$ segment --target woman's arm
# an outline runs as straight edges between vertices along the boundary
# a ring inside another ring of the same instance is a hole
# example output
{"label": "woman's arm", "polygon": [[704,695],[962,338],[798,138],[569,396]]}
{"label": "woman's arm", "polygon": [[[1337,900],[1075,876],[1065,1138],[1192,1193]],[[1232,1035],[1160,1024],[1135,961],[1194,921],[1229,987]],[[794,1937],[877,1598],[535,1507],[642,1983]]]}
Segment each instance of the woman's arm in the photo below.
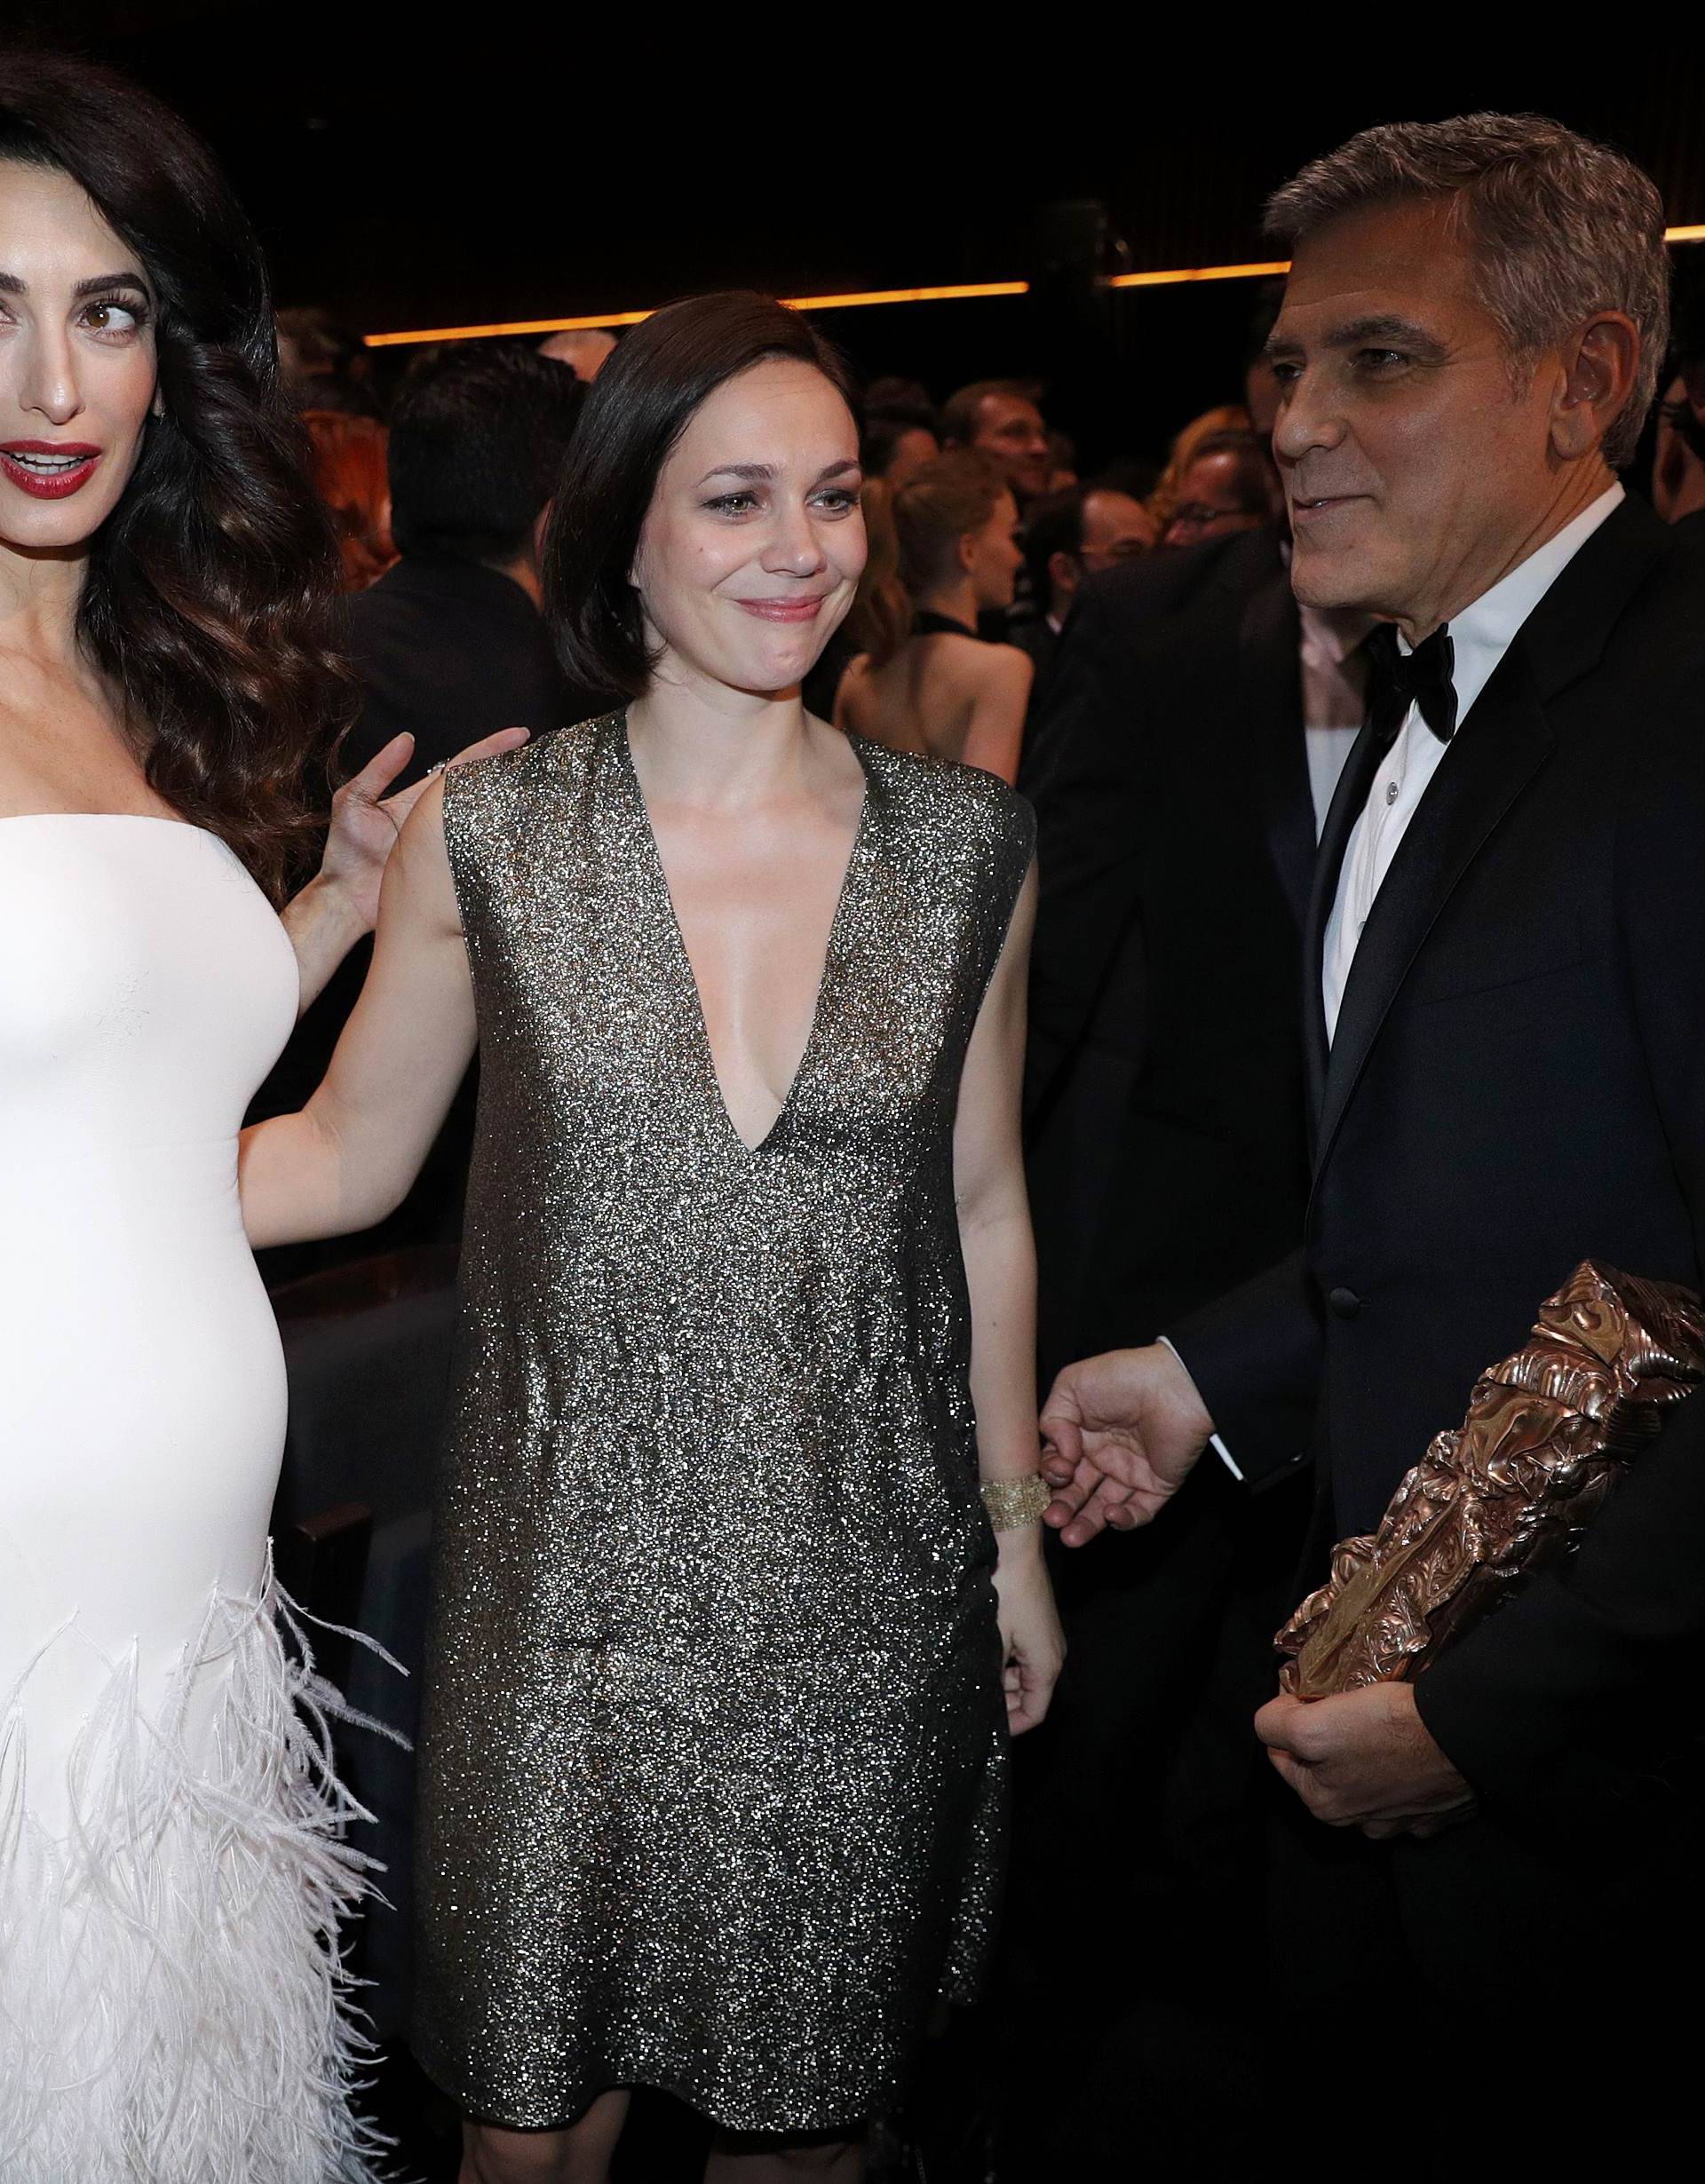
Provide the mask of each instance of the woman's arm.
{"label": "woman's arm", "polygon": [[321,870],[283,908],[281,918],[296,954],[299,982],[298,1018],[318,997],[351,948],[372,928],[357,901],[342,884]]}
{"label": "woman's arm", "polygon": [[977,1415],[981,1476],[985,1481],[1024,1478],[1040,1466],[1035,1372],[1035,1267],[1022,1158],[1020,1112],[1027,975],[1037,888],[1034,863],[1023,884],[1001,956],[981,1006],[964,1064],[955,1136],[955,1189],[972,1317],[971,1391]]}
{"label": "woman's arm", "polygon": [[[955,1140],[955,1186],[972,1324],[971,1382],[983,1483],[1023,1480],[1040,1469],[1035,1368],[1035,1262],[1023,1168],[1020,1116],[1027,976],[1037,887],[1034,864],[1026,877],[1004,946],[971,1038],[962,1078]],[[1044,1716],[1065,1651],[1043,1553],[1040,1514],[1027,1523],[996,1531],[999,1561],[995,1579],[1005,1653],[1009,1724],[1015,1734],[1035,1725]]]}
{"label": "woman's arm", "polygon": [[475,1025],[471,978],[443,835],[441,782],[433,780],[419,799],[386,865],[373,965],[322,1083],[303,1111],[261,1123],[242,1133],[240,1175],[245,1228],[254,1247],[323,1238],[371,1226],[396,1207],[419,1173],[474,1049]]}
{"label": "woman's arm", "polygon": [[1029,656],[1015,646],[999,644],[979,646],[979,679],[973,696],[971,719],[961,756],[964,762],[995,774],[1011,785],[1016,782],[1035,667]]}
{"label": "woman's arm", "polygon": [[[384,869],[409,814],[429,784],[425,779],[389,797],[385,793],[414,754],[414,738],[407,732],[393,739],[334,795],[329,835],[320,871],[282,910],[282,922],[297,954],[300,991],[298,1016],[311,1005],[355,942],[375,928]],[[496,732],[462,751],[449,764],[455,766],[512,748],[527,740],[528,731],[515,726]]]}

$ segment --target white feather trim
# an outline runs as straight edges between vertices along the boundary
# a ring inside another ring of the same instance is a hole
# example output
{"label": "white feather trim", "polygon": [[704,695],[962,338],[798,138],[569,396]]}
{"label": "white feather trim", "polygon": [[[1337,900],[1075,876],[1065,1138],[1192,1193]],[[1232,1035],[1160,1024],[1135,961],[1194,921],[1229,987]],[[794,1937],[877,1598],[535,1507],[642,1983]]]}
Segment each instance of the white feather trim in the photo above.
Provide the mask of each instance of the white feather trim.
{"label": "white feather trim", "polygon": [[[11,2184],[329,2184],[377,2179],[386,2142],[352,2114],[351,2098],[374,2051],[349,2000],[353,1982],[338,1956],[337,1923],[370,1888],[370,1861],[342,1840],[348,1821],[370,1817],[336,1779],[329,1722],[353,1717],[315,1667],[299,1616],[269,1576],[258,1597],[214,1594],[162,1717],[149,1721],[139,1708],[135,1651],[115,1666],[69,1761],[70,1831],[52,1840],[26,1809],[23,1721],[15,1692],[0,1727],[0,2175]],[[183,1716],[198,1671],[224,1675],[210,1733],[186,1752]]]}

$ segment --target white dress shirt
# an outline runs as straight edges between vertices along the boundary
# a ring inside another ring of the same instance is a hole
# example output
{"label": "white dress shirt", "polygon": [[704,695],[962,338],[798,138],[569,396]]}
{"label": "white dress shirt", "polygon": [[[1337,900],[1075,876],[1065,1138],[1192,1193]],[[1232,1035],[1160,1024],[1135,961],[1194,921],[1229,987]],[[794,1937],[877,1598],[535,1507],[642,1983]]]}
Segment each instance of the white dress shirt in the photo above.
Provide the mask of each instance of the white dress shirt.
{"label": "white dress shirt", "polygon": [[[1447,749],[1412,704],[1388,756],[1377,772],[1347,843],[1323,947],[1322,994],[1328,1040],[1333,1038],[1360,938],[1400,843]],[[1527,617],[1575,554],[1625,496],[1618,483],[1449,622],[1459,733],[1472,733],[1471,709]],[[1400,648],[1406,653],[1412,648],[1399,636]]]}
{"label": "white dress shirt", "polygon": [[1323,609],[1299,605],[1301,684],[1307,767],[1318,842],[1344,765],[1365,718],[1368,663],[1360,648],[1376,624],[1374,617],[1355,610]]}

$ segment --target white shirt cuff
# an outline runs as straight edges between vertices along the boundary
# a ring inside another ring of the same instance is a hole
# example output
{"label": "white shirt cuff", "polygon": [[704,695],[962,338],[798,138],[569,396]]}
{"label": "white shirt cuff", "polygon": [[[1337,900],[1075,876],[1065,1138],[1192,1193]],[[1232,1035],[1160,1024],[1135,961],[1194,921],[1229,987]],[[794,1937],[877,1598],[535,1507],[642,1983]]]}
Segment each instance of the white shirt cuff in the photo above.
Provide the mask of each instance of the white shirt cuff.
{"label": "white shirt cuff", "polygon": [[[1219,1435],[1216,1432],[1210,1432],[1208,1444],[1220,1459],[1233,1478],[1240,1483],[1244,1483],[1244,1475]],[[1172,1353],[1187,1373],[1189,1369],[1187,1363],[1168,1337],[1162,1334],[1157,1340]]]}

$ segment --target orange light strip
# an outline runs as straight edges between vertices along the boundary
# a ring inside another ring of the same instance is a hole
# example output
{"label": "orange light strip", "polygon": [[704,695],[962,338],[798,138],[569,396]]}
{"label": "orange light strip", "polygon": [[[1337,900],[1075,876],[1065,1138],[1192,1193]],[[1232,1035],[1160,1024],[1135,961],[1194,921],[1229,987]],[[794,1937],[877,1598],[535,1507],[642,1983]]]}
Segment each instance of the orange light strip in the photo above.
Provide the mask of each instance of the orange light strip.
{"label": "orange light strip", "polygon": [[1289,272],[1289,261],[1235,264],[1199,268],[1134,273],[1113,276],[1107,285],[1116,289],[1128,289],[1200,281],[1271,276]]}
{"label": "orange light strip", "polygon": [[1027,294],[1030,286],[1026,281],[929,287],[894,290],[860,292],[781,299],[791,308],[811,311],[916,302],[962,300]]}
{"label": "orange light strip", "polygon": [[646,310],[611,313],[364,335],[362,338],[365,346],[377,347],[520,335],[546,335],[561,331],[599,330],[638,323],[652,314]]}
{"label": "orange light strip", "polygon": [[[560,331],[599,330],[639,323],[652,313],[639,311],[365,335],[364,345],[377,347],[526,335],[543,336]],[[1022,281],[852,292],[781,299],[791,308],[810,311],[1019,296],[1028,293],[1030,284]],[[1107,285],[1115,289],[1134,289],[1200,281],[1272,277],[1289,271],[1289,260],[1126,273],[1112,277]],[[1668,228],[1664,239],[1670,243],[1705,241],[1705,223]]]}
{"label": "orange light strip", "polygon": [[[543,336],[560,331],[595,330],[638,323],[651,314],[646,311],[365,335],[364,345],[373,347],[520,335]],[[868,291],[780,299],[789,307],[807,311],[932,301],[960,300],[1026,294],[1030,284],[1021,281],[924,287],[884,291]]]}

